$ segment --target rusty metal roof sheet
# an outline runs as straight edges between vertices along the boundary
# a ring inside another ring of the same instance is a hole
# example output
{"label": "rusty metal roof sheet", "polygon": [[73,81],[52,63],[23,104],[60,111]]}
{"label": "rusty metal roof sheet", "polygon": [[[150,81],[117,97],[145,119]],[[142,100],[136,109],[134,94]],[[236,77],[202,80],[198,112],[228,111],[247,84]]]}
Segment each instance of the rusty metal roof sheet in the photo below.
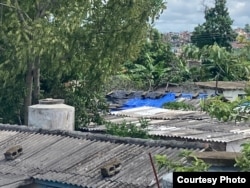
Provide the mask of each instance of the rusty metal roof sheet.
{"label": "rusty metal roof sheet", "polygon": [[[171,159],[180,159],[178,155],[184,149],[188,149],[192,151],[200,151],[206,145],[198,143],[190,144],[185,142],[138,139],[117,137],[108,135],[85,133],[74,131],[70,132],[55,130],[52,131],[26,127],[24,126],[6,125],[0,124],[0,182],[0,186],[4,184],[8,179],[1,179],[4,176],[12,177],[14,182],[16,177],[22,177],[24,174],[36,180],[49,181],[85,187],[104,187],[108,188],[127,187],[154,187],[156,183],[150,162],[149,153],[153,156],[156,154],[165,154]],[[121,161],[122,167],[119,173],[111,177],[107,178],[102,177],[100,171],[101,165],[117,157]],[[10,147],[17,144],[22,146],[24,153],[13,160],[4,160],[4,152]],[[159,177],[166,173],[166,169],[158,172]]]}

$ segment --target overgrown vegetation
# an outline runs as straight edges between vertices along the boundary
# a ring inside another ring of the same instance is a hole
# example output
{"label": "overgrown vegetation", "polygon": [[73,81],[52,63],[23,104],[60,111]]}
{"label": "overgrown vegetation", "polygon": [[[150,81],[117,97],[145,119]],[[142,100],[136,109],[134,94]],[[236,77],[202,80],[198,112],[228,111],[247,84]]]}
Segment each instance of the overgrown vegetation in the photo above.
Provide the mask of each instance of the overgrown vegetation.
{"label": "overgrown vegetation", "polygon": [[162,107],[166,109],[179,110],[195,110],[195,107],[194,106],[190,104],[186,104],[185,102],[179,102],[176,101],[172,102],[164,103]]}
{"label": "overgrown vegetation", "polygon": [[238,99],[234,101],[223,101],[224,97],[222,96],[217,96],[215,97],[211,97],[201,101],[201,106],[202,110],[207,112],[212,118],[216,118],[220,121],[225,121],[223,122],[230,121],[239,122],[244,121],[248,121],[250,117],[249,115],[250,109],[250,105],[249,100],[250,102],[250,96],[248,96],[243,99]]}
{"label": "overgrown vegetation", "polygon": [[236,162],[235,166],[240,168],[242,170],[240,171],[250,172],[250,143],[249,141],[243,144],[242,145],[241,156],[237,158],[236,157]]}
{"label": "overgrown vegetation", "polygon": [[155,155],[155,160],[157,164],[159,170],[163,168],[167,169],[168,171],[181,172],[204,172],[209,170],[207,169],[211,166],[202,160],[193,155],[191,151],[186,150],[182,152],[181,152],[179,156],[180,157],[182,158],[182,161],[171,160],[165,155]]}
{"label": "overgrown vegetation", "polygon": [[[203,172],[208,171],[208,170],[211,166],[210,164],[206,163],[202,160],[193,155],[191,151],[186,150],[182,152],[181,152],[179,156],[180,157],[182,158],[182,161],[170,160],[167,156],[163,155],[155,155],[155,160],[157,165],[159,169],[163,168],[169,170],[167,171],[182,172]],[[241,151],[240,152],[240,156],[235,158],[235,167],[239,167],[240,171],[249,172],[250,172],[250,143],[249,141],[241,145],[242,147]]]}
{"label": "overgrown vegetation", "polygon": [[123,121],[125,122],[117,124],[116,123],[108,122],[105,123],[106,128],[106,132],[109,134],[124,137],[142,138],[148,138],[149,136],[147,130],[148,126],[148,122],[147,120],[142,118],[142,119],[139,120],[139,125],[136,125],[135,123]]}

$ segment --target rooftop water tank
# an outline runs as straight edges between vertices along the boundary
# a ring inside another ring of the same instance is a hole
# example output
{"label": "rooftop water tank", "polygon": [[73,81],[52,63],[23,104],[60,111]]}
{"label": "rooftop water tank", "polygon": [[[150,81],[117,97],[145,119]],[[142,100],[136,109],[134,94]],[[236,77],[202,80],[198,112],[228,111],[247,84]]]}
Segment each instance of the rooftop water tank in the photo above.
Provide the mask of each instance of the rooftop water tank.
{"label": "rooftop water tank", "polygon": [[70,131],[74,130],[75,126],[75,108],[71,106],[64,104],[64,100],[62,99],[56,99],[49,98],[45,99],[39,100],[39,104],[29,106],[28,113],[28,126],[32,126],[38,128],[56,130],[54,129],[61,130],[70,130]]}

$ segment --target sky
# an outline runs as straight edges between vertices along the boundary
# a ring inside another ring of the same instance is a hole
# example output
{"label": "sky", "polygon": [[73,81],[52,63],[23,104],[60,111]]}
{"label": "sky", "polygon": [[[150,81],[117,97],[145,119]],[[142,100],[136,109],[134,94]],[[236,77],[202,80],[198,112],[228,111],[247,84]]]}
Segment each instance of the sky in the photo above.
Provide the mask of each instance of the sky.
{"label": "sky", "polygon": [[[214,5],[214,0],[167,0],[167,9],[161,14],[159,19],[155,22],[154,27],[159,30],[159,32],[163,33],[172,32],[177,32],[188,31],[192,32],[197,25],[205,22],[204,15],[204,2],[206,6],[207,5],[212,6]],[[234,29],[239,28],[244,28],[245,24],[250,24],[250,0],[227,0],[227,6],[230,17],[234,21],[232,27]]]}

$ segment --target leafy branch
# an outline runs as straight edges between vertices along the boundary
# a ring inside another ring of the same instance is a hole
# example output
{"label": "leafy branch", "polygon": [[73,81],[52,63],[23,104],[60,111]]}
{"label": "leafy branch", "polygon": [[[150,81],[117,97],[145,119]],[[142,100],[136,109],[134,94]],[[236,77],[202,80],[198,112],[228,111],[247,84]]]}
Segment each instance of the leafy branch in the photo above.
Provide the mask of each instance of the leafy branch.
{"label": "leafy branch", "polygon": [[183,172],[202,172],[207,171],[210,166],[210,165],[206,163],[202,160],[191,154],[191,151],[184,150],[184,151],[179,154],[179,157],[182,157],[183,159],[181,163],[180,161],[176,162],[176,160],[171,160],[165,155],[155,155],[155,159],[159,170],[163,168],[167,169],[168,171]]}

